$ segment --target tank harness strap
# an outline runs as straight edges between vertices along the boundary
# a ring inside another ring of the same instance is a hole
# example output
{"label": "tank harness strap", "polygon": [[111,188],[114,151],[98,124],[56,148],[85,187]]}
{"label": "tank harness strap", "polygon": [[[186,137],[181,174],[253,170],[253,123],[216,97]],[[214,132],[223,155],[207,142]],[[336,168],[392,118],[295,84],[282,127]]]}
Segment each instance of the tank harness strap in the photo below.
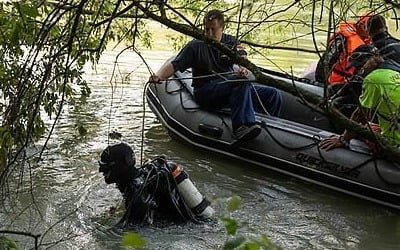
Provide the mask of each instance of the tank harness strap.
{"label": "tank harness strap", "polygon": [[191,207],[192,212],[193,212],[198,215],[199,214],[200,214],[211,204],[205,197],[198,205],[192,208]]}

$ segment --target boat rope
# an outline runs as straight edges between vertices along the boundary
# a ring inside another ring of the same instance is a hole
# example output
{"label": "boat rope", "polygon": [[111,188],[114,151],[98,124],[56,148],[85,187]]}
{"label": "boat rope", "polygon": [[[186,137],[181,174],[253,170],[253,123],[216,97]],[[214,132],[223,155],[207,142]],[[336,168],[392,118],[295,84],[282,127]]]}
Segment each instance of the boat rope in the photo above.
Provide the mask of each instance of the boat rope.
{"label": "boat rope", "polygon": [[288,79],[293,81],[297,81],[305,83],[316,86],[324,86],[324,84],[317,81],[306,78],[297,77],[292,73],[293,74],[279,72],[267,69],[260,67],[258,67],[259,70],[264,73],[280,77]]}
{"label": "boat rope", "polygon": [[263,104],[263,102],[262,102],[260,97],[257,91],[257,90],[253,84],[250,84],[250,86],[253,90],[255,94],[259,104],[264,112],[264,114],[269,115],[270,115],[266,108]]}
{"label": "boat rope", "polygon": [[315,137],[313,137],[314,142],[311,143],[306,145],[295,147],[288,146],[279,141],[271,132],[266,123],[264,122],[266,121],[262,121],[257,123],[266,131],[273,141],[280,146],[285,149],[294,151],[299,150],[307,149],[311,148],[315,146],[319,143],[319,138]]}
{"label": "boat rope", "polygon": [[[115,77],[115,73],[116,69],[118,66],[118,59],[121,54],[128,49],[133,48],[134,52],[141,58],[142,62],[142,63],[137,66],[131,73],[132,73],[138,69],[144,64],[151,76],[155,73],[154,72],[147,63],[146,61],[141,54],[135,47],[136,46],[128,46],[128,47],[121,51],[117,55],[114,63],[112,72],[111,77],[109,82],[111,87],[111,100],[108,119],[107,134],[107,145],[110,145],[110,140],[112,136],[110,136],[116,132],[110,132],[111,130],[111,126],[112,114],[114,106],[114,93],[116,88],[116,84],[113,84],[113,79],[116,83]],[[145,94],[147,87],[148,89],[149,82],[146,82],[144,87],[143,94],[143,101],[142,99],[143,107],[143,112],[141,128],[142,129],[141,134],[141,143],[140,156],[141,154],[140,160],[141,166],[143,163],[144,137],[144,133],[145,111]],[[120,138],[123,135],[119,135]]]}
{"label": "boat rope", "polygon": [[[400,182],[396,183],[386,180],[384,176],[382,175],[378,165],[377,162],[379,159],[376,155],[372,155],[370,158],[359,164],[357,166],[345,169],[339,169],[338,172],[343,173],[349,173],[363,167],[367,165],[368,163],[373,162],[375,171],[380,180],[382,180],[385,184],[395,186],[399,186],[400,184]],[[327,162],[323,156],[323,155],[319,146],[317,146],[319,156],[322,161]],[[397,164],[395,163],[393,162],[393,164]]]}
{"label": "boat rope", "polygon": [[[327,163],[328,161],[324,158],[320,148],[319,145],[318,145],[321,139],[318,135],[313,137],[314,142],[307,145],[302,146],[298,147],[292,147],[285,145],[282,143],[274,136],[272,134],[265,122],[262,122],[260,123],[263,128],[275,142],[276,143],[283,148],[287,149],[288,150],[302,150],[311,148],[315,146],[317,146],[318,153],[320,158],[323,162]],[[382,175],[377,163],[378,158],[375,155],[354,167],[343,169],[338,169],[338,172],[345,174],[351,173],[352,172],[367,165],[368,163],[373,162],[374,164],[374,168],[377,175],[383,182],[389,185],[393,185],[396,186],[400,185],[400,182],[397,183],[391,182],[385,179]]]}
{"label": "boat rope", "polygon": [[198,76],[184,77],[178,77],[174,78],[172,77],[165,80],[166,81],[171,81],[175,80],[176,81],[187,80],[198,79],[202,79],[207,78],[220,76],[221,78],[226,79],[226,78],[222,76],[227,75],[231,75],[236,73],[233,71],[226,71],[228,72],[224,72],[218,73],[216,72],[212,74]]}
{"label": "boat rope", "polygon": [[145,94],[150,83],[151,82],[147,81],[144,86],[143,90],[142,99],[143,110],[142,114],[141,131],[141,139],[140,156],[140,166],[144,165],[143,164],[144,145],[144,129],[145,125],[146,109],[146,94]]}
{"label": "boat rope", "polygon": [[[358,169],[364,166],[370,162],[374,160],[376,163],[376,158],[372,156],[363,162],[354,167],[349,168],[340,170],[337,172],[345,173],[349,173]],[[324,162],[328,162],[324,157],[322,153],[321,149],[319,145],[317,145],[317,148],[320,159]]]}
{"label": "boat rope", "polygon": [[[146,102],[145,93],[149,85],[149,81],[147,81],[143,89],[142,99],[143,105],[143,112],[141,128],[141,140],[140,159],[140,163],[142,166],[143,162],[144,144],[144,133],[145,113],[145,104]],[[135,53],[139,56],[142,61],[142,63],[146,66],[147,70],[151,76],[155,74],[145,59],[142,55],[136,48],[137,47],[133,45],[132,47]]]}
{"label": "boat rope", "polygon": [[[387,180],[383,177],[378,167],[377,161],[375,159],[374,162],[374,168],[376,173],[380,179],[384,182],[389,185],[398,186],[400,185],[400,182],[394,183]],[[393,162],[393,164],[397,164],[395,163]]]}
{"label": "boat rope", "polygon": [[198,110],[200,109],[199,106],[193,107],[185,107],[183,101],[183,90],[185,89],[189,95],[193,96],[192,94],[186,85],[187,84],[182,81],[177,81],[181,84],[180,85],[177,89],[171,90],[168,89],[168,86],[170,81],[166,81],[165,84],[165,92],[169,94],[178,93],[179,93],[180,101],[180,103],[183,109],[187,111],[190,110]]}

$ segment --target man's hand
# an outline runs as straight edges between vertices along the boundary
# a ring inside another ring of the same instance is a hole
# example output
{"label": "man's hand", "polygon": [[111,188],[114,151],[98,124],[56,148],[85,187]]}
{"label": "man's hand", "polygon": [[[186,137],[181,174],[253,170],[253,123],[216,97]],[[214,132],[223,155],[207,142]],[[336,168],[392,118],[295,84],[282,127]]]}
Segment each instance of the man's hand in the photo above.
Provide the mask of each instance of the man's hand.
{"label": "man's hand", "polygon": [[237,71],[239,77],[242,78],[247,78],[247,77],[249,73],[249,71],[244,67],[239,67],[238,73]]}
{"label": "man's hand", "polygon": [[332,137],[326,138],[320,141],[319,145],[321,149],[326,149],[324,150],[328,151],[332,149],[341,147],[345,147],[346,145],[341,138],[343,138],[344,137],[334,135],[330,136]]}
{"label": "man's hand", "polygon": [[149,77],[149,82],[152,83],[160,83],[161,79],[158,75],[154,74]]}
{"label": "man's hand", "polygon": [[239,78],[247,78],[249,74],[249,72],[245,67],[239,66],[234,68],[235,73],[238,77]]}

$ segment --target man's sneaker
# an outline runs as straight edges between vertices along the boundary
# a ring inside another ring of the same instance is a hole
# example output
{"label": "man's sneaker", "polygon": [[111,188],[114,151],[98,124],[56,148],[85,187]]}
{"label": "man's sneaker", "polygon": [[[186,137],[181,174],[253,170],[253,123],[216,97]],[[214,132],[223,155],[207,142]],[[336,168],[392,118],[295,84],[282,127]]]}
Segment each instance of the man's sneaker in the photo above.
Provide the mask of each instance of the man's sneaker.
{"label": "man's sneaker", "polygon": [[234,137],[235,141],[241,141],[239,142],[251,140],[252,139],[259,135],[261,131],[261,127],[259,125],[255,124],[249,126],[243,125],[237,129],[234,133]]}

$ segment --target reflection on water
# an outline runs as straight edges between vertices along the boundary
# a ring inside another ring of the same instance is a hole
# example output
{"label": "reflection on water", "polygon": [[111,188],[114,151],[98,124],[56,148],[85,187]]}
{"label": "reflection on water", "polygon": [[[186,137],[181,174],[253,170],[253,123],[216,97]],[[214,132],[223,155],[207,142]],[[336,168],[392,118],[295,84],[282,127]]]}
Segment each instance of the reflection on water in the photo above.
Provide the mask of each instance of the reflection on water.
{"label": "reflection on water", "polygon": [[[113,228],[123,211],[121,196],[115,188],[105,184],[97,168],[97,159],[100,153],[108,144],[107,134],[113,130],[123,134],[123,140],[135,146],[137,161],[140,157],[142,124],[144,128],[144,160],[162,154],[183,165],[198,188],[212,201],[217,217],[228,214],[225,207],[227,198],[238,194],[244,201],[239,210],[230,214],[241,223],[239,233],[249,238],[256,238],[263,234],[269,235],[272,240],[287,249],[397,249],[400,243],[399,233],[400,229],[399,214],[380,206],[331,191],[299,180],[197,149],[170,138],[167,132],[148,108],[143,117],[143,88],[148,75],[146,68],[134,53],[125,53],[119,58],[116,77],[111,80],[111,72],[116,53],[109,52],[102,59],[96,70],[88,68],[86,77],[92,87],[92,96],[76,106],[67,108],[59,122],[41,164],[33,170],[31,181],[34,188],[35,205],[31,201],[31,195],[28,188],[20,190],[26,191],[13,204],[23,207],[28,207],[16,220],[11,221],[19,211],[13,212],[10,205],[8,215],[0,215],[0,223],[13,223],[17,229],[43,234],[53,224],[42,243],[52,243],[65,238],[52,249],[116,249],[120,244],[121,231]],[[147,239],[150,249],[220,249],[227,238],[224,227],[219,221],[202,224],[188,224],[164,228],[146,227],[134,229]],[[172,54],[154,51],[143,53],[144,58],[148,59],[154,71]],[[88,133],[85,137],[79,137],[75,125],[81,123],[86,124]],[[21,237],[22,246],[32,247],[32,242]],[[42,217],[35,211],[38,207]],[[305,67],[306,63],[297,67]]]}

